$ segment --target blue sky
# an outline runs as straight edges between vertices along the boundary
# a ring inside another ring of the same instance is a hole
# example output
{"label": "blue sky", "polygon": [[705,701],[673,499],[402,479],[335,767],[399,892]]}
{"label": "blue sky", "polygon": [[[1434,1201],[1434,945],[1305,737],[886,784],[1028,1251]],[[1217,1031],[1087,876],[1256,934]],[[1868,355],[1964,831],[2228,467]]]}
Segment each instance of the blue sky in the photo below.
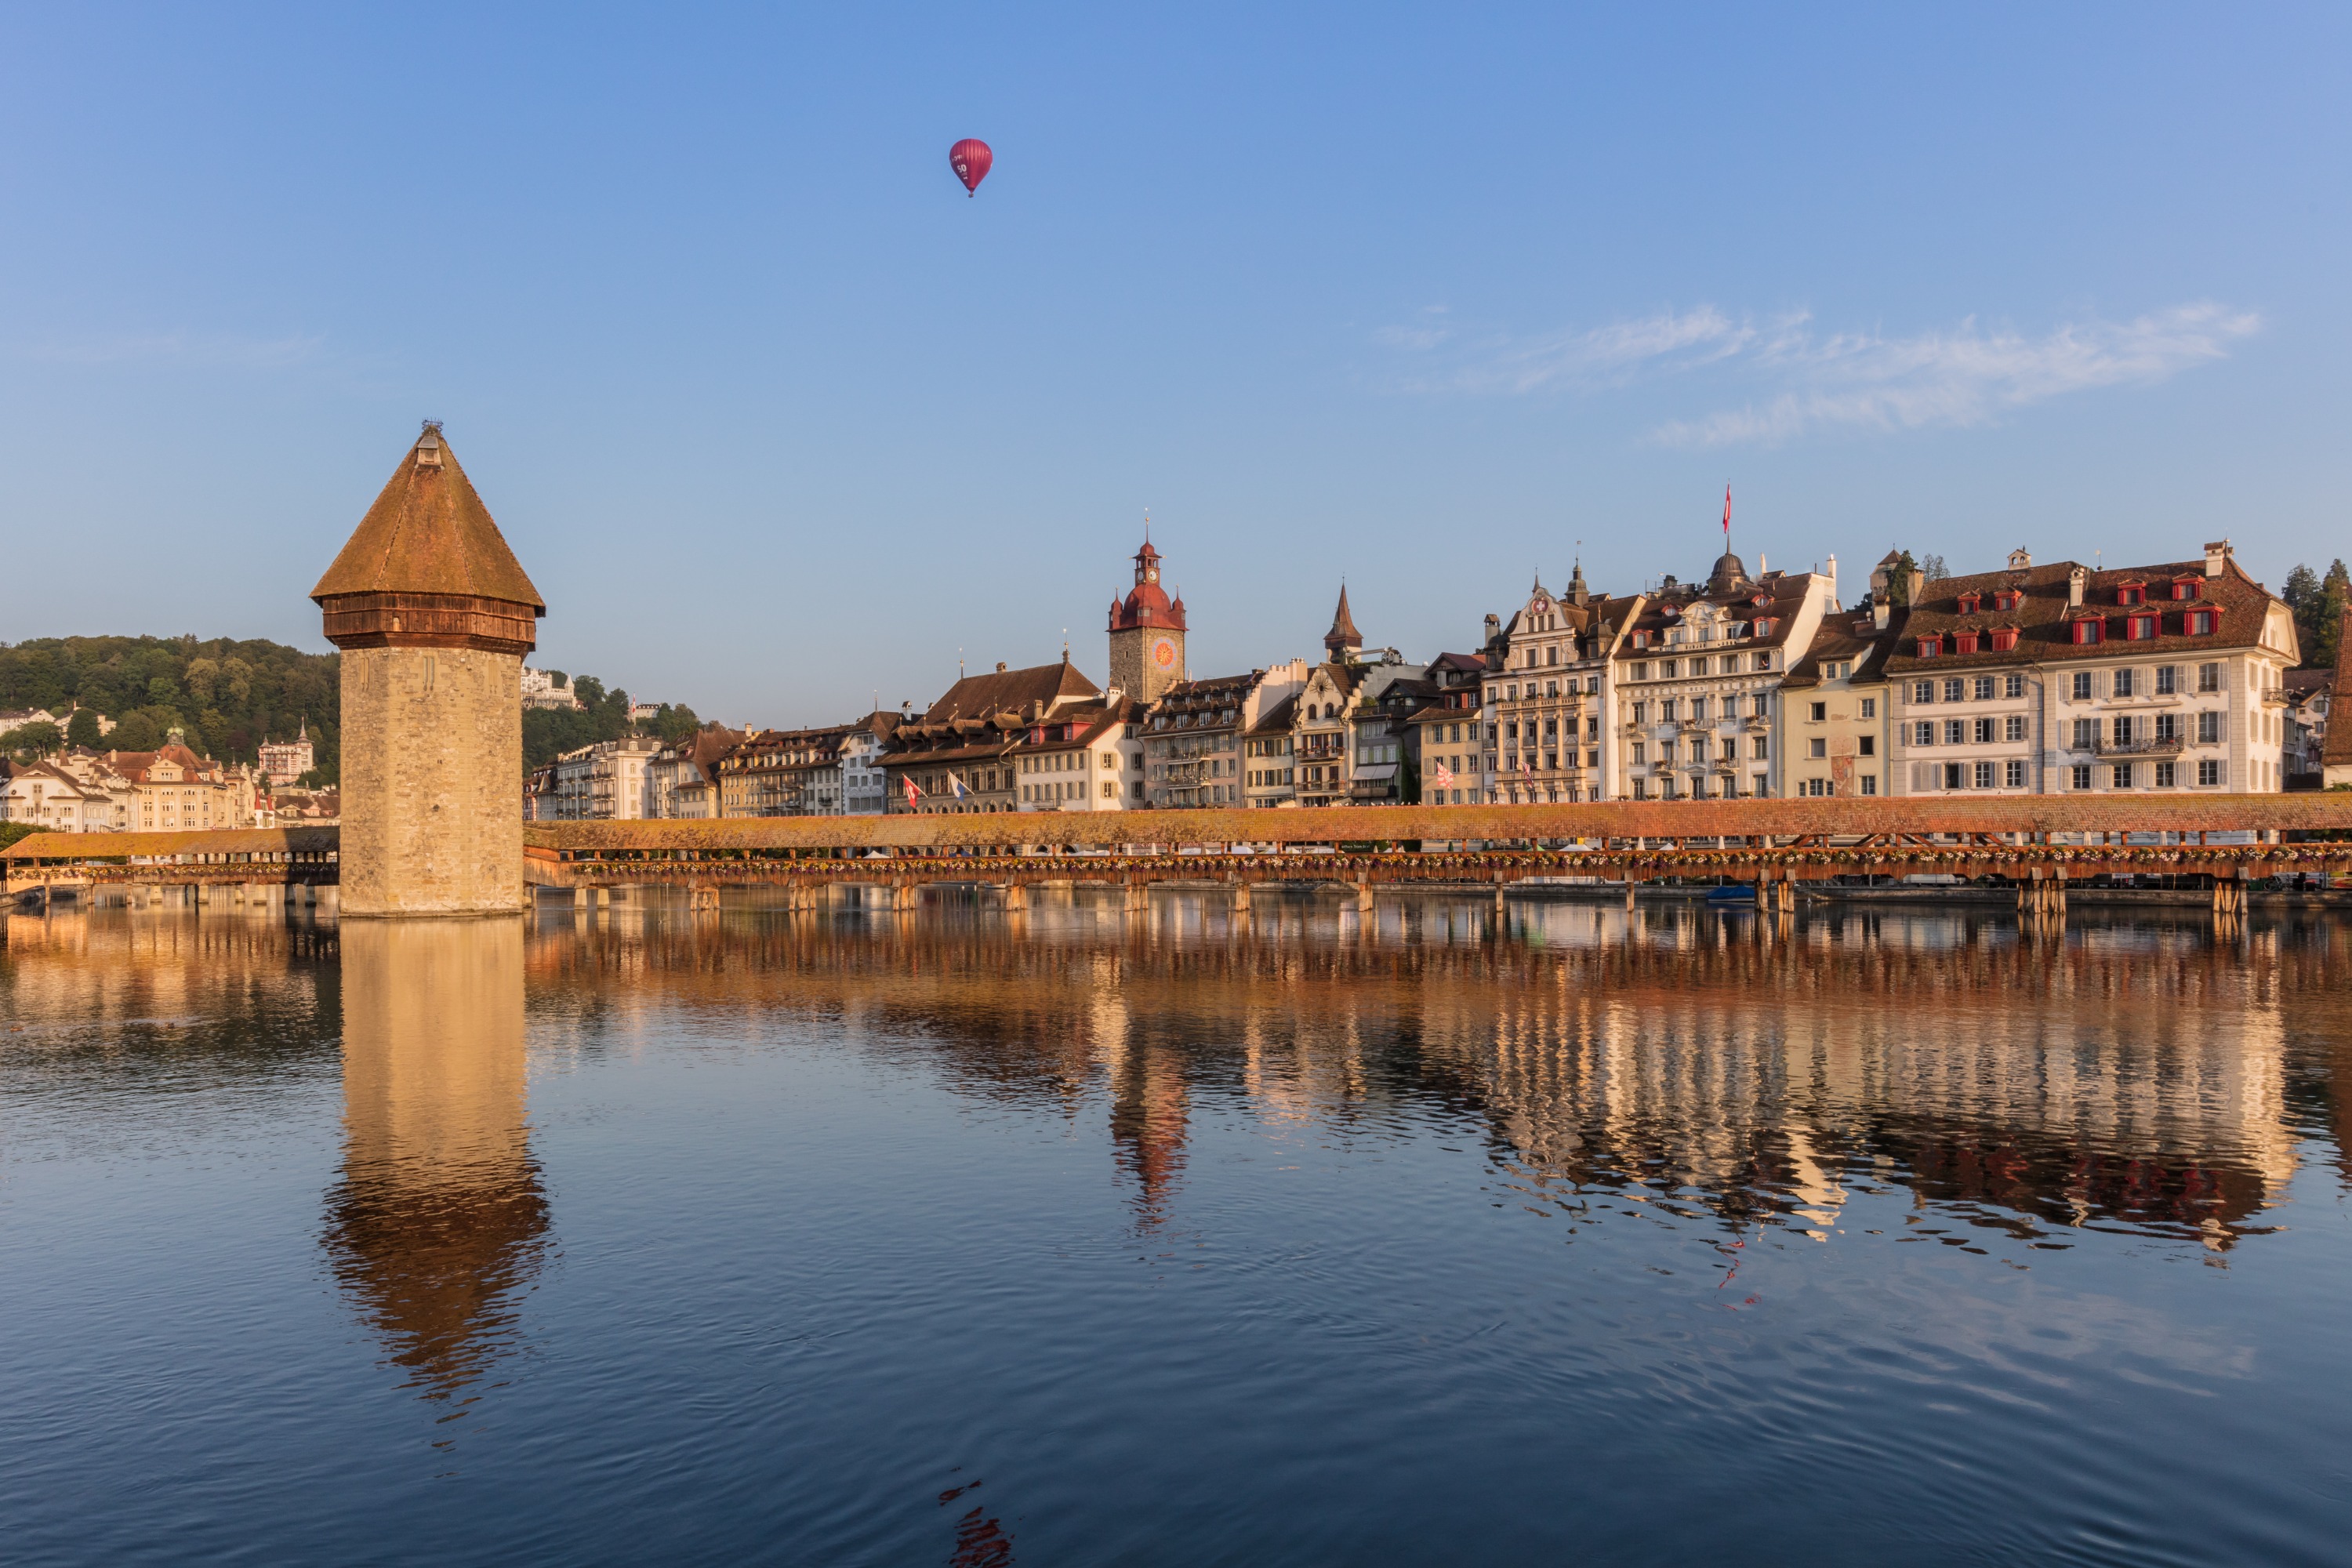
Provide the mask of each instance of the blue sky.
{"label": "blue sky", "polygon": [[[1196,674],[1315,652],[1342,574],[1366,636],[1419,657],[1475,645],[1480,618],[1570,565],[1612,591],[1706,569],[1727,481],[1741,552],[1793,569],[1837,556],[1847,598],[1893,542],[1981,569],[2021,542],[2041,558],[2179,559],[2227,534],[2259,577],[2352,551],[2346,522],[2350,12],[2342,7],[1289,8],[398,7],[16,8],[0,59],[1,637],[129,631],[260,636],[322,648],[307,592],[427,416],[437,418],[551,605],[538,660],[736,721],[808,723],[938,694],[957,667],[1076,657],[1101,679],[1104,619],[1146,510],[1191,611]],[[966,134],[993,144],[995,172],[967,201],[944,156]]]}

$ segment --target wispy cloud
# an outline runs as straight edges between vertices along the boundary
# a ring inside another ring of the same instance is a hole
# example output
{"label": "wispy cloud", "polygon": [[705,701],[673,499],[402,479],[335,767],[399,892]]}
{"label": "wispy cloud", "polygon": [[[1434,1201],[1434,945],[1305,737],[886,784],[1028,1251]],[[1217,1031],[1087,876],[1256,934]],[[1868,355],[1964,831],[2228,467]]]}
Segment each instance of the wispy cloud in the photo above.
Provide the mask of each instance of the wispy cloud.
{"label": "wispy cloud", "polygon": [[1765,384],[1760,395],[1738,406],[1664,424],[1652,432],[1655,440],[1675,445],[1769,444],[1823,429],[1891,430],[1988,423],[2008,411],[2084,389],[2158,383],[2192,366],[2226,357],[2233,342],[2261,329],[2259,314],[2208,301],[2187,303],[2119,322],[2093,320],[2064,324],[2041,336],[1984,328],[1972,317],[1952,329],[1899,338],[1869,331],[1822,335],[1801,313],[1757,323],[1706,305],[1534,340],[1493,338],[1449,350],[1454,336],[1388,339],[1389,346],[1439,361],[1402,379],[1409,391],[1515,395],[1550,390],[1586,390],[1701,372]]}
{"label": "wispy cloud", "polygon": [[22,352],[26,359],[50,363],[88,365],[170,364],[266,370],[293,367],[313,358],[325,342],[322,335],[299,335],[271,338],[176,331],[163,333],[129,334],[90,340],[28,345]]}

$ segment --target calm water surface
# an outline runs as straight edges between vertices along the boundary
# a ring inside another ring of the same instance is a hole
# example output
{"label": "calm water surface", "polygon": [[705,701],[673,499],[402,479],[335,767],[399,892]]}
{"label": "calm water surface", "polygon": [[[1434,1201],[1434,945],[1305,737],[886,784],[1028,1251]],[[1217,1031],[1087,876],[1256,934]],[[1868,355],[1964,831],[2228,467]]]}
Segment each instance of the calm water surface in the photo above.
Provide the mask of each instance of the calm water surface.
{"label": "calm water surface", "polygon": [[950,907],[889,916],[639,905],[574,921],[290,926],[231,912],[10,916],[0,973],[0,1554],[12,1563],[775,1561],[821,1563],[2343,1563],[2352,1560],[2351,921],[2268,921],[2218,942],[2200,915],[2086,918],[2040,940],[1979,912],[1810,912],[1789,923],[1688,907],[1532,906],[1496,932],[1481,903],[1270,903],[1240,920],[1179,897],[1130,915],[1080,896],[1017,917]]}

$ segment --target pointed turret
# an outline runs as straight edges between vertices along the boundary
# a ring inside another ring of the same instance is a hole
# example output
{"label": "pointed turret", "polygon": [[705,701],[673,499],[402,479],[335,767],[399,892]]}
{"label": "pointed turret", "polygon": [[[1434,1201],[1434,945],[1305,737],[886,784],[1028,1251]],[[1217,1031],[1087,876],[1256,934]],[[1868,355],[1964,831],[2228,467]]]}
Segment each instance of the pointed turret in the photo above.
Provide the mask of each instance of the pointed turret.
{"label": "pointed turret", "polygon": [[1351,617],[1347,592],[1344,584],[1340,591],[1332,626],[1323,640],[1333,662],[1346,662],[1351,659],[1362,646],[1362,638]]}
{"label": "pointed turret", "polygon": [[543,601],[512,552],[435,424],[430,421],[310,595],[325,611],[325,636],[341,648],[400,646],[478,647],[486,651],[524,653],[535,645],[534,619],[546,614]]}

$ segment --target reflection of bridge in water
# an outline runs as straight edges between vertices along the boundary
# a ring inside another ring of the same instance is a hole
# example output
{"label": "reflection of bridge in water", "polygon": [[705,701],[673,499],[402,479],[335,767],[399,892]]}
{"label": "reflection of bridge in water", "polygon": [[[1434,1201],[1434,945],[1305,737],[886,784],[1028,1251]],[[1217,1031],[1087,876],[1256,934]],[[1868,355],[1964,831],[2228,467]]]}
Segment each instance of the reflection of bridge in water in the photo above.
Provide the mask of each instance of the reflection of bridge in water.
{"label": "reflection of bridge in water", "polygon": [[772,1012],[833,1021],[860,1048],[919,1054],[957,1091],[1081,1113],[1102,1101],[1147,1226],[1172,1215],[1192,1120],[1212,1112],[1348,1136],[1434,1114],[1475,1116],[1534,1205],[1612,1189],[1720,1216],[1826,1231],[1856,1188],[1906,1188],[1919,1203],[2016,1237],[2053,1237],[2070,1226],[2124,1225],[2227,1248],[2278,1199],[2311,1119],[2347,1131],[2324,1052],[2352,1050],[2347,926],[2334,916],[2220,942],[2203,919],[2077,924],[2063,942],[2029,941],[2010,917],[1849,911],[1785,921],[1692,908],[1517,907],[1499,928],[1485,901],[1422,898],[1361,916],[1344,900],[1280,900],[1238,919],[1219,900],[1165,894],[1139,917],[1116,898],[1081,889],[1042,896],[1027,912],[817,919],[775,908],[694,915],[680,897],[579,917],[542,914],[528,949],[534,988],[591,1009],[711,1008],[737,1020]]}

